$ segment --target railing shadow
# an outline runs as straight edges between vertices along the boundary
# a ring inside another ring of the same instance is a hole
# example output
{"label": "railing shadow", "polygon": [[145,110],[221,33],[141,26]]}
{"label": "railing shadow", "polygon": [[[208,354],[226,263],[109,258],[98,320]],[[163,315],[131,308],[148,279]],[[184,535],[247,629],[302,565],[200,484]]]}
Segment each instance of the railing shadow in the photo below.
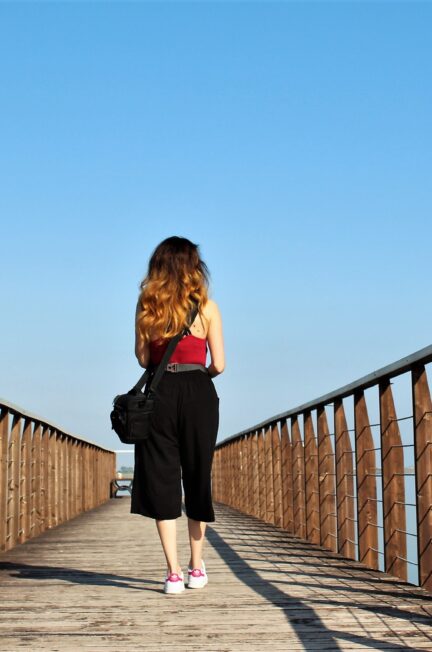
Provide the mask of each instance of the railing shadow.
{"label": "railing shadow", "polygon": [[[206,535],[209,542],[222,559],[228,564],[232,572],[238,579],[263,598],[284,611],[288,611],[285,617],[306,650],[315,650],[320,636],[325,643],[325,648],[340,649],[338,639],[348,643],[367,646],[368,649],[383,649],[383,640],[372,640],[371,635],[363,636],[329,628],[310,603],[332,605],[337,609],[341,607],[366,610],[380,618],[383,630],[395,637],[394,629],[386,621],[389,617],[406,619],[413,623],[430,625],[431,617],[429,613],[421,614],[385,604],[378,604],[372,600],[368,603],[355,601],[357,595],[367,593],[365,589],[350,586],[343,581],[351,579],[324,573],[318,575],[314,573],[315,582],[307,580],[308,571],[303,559],[313,551],[313,558],[329,562],[337,560],[342,570],[356,570],[355,581],[371,582],[370,576],[361,580],[360,573],[369,574],[369,569],[354,566],[340,556],[327,552],[312,544],[294,537],[251,516],[245,515],[228,506],[215,503],[216,516],[229,513],[229,526],[221,525],[216,528],[211,523],[207,524]],[[282,590],[273,582],[260,576],[257,569],[248,564],[248,560],[254,561],[253,557],[245,557],[236,551],[240,547],[247,553],[247,549],[252,550],[258,543],[272,548],[269,562],[278,554],[278,549],[283,545],[290,557],[298,556],[305,570],[305,581],[277,579],[277,584],[287,586],[288,592]],[[317,576],[323,580],[337,578],[338,582],[330,585],[326,584],[322,588],[342,593],[346,596],[343,600],[320,599],[311,595],[305,601],[289,594],[289,585],[318,588],[316,582]],[[405,589],[402,597],[422,603],[428,602],[432,605],[432,597],[407,590],[409,584],[387,578],[388,591],[384,586],[380,592],[382,596],[390,599],[396,597],[401,598],[401,593],[392,591],[390,587],[400,586]],[[385,644],[393,649],[408,650],[405,641],[400,644],[393,642]],[[301,617],[291,617],[292,608],[301,609]],[[250,526],[244,529],[245,522],[250,519]],[[373,575],[373,579],[381,584],[382,580]],[[311,632],[314,636],[315,642],[310,639]],[[312,571],[318,569],[314,562]],[[236,533],[236,521],[240,529]],[[242,540],[247,535],[247,544]],[[297,551],[302,546],[303,554]],[[378,593],[374,587],[374,597]],[[305,631],[305,627],[310,627],[310,631]],[[242,541],[238,540],[241,533]],[[423,630],[422,636],[427,636]]]}

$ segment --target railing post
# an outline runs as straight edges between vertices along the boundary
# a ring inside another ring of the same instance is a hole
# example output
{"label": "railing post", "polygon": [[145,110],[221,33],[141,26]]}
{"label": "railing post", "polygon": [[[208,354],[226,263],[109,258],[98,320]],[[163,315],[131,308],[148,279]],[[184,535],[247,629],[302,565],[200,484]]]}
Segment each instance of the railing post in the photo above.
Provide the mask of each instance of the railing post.
{"label": "railing post", "polygon": [[250,462],[248,454],[248,449],[249,445],[248,441],[249,439],[248,435],[245,435],[242,440],[242,447],[243,471],[243,497],[244,507],[245,513],[250,514],[250,497],[249,476]]}
{"label": "railing post", "polygon": [[263,431],[261,428],[258,432],[258,467],[259,489],[259,518],[264,521],[266,520],[266,484],[265,461],[264,441],[263,436]]}
{"label": "railing post", "polygon": [[259,497],[260,493],[259,480],[259,472],[258,449],[258,432],[256,431],[252,433],[250,440],[251,440],[252,476],[252,509],[251,513],[256,517],[259,517]]}
{"label": "railing post", "polygon": [[33,436],[34,466],[33,476],[34,480],[32,494],[32,523],[34,531],[34,536],[39,535],[42,531],[41,523],[42,521],[42,505],[43,497],[42,493],[43,483],[41,479],[42,459],[42,426],[39,422],[35,423]]}
{"label": "railing post", "polygon": [[301,538],[306,538],[305,509],[305,485],[304,448],[302,443],[297,415],[291,417],[292,458],[293,489],[294,525],[294,533]]}
{"label": "railing post", "polygon": [[406,528],[404,467],[404,458],[402,444],[391,387],[390,379],[387,379],[379,384],[382,469],[383,491],[383,510],[385,571],[407,581],[407,551]]}
{"label": "railing post", "polygon": [[288,426],[287,419],[283,419],[281,426],[281,467],[282,489],[283,515],[283,528],[292,535],[294,532],[293,505],[293,474],[292,447],[288,430]]}
{"label": "railing post", "polygon": [[283,524],[282,497],[281,474],[281,449],[278,426],[276,422],[271,426],[272,446],[273,478],[274,510],[274,523],[277,527],[282,528]]}
{"label": "railing post", "polygon": [[320,521],[319,498],[318,458],[318,453],[310,409],[304,415],[304,440],[305,462],[305,493],[306,515],[306,537],[308,541],[316,544],[320,544]]}
{"label": "railing post", "polygon": [[[7,515],[8,511],[8,450],[9,428],[9,413],[8,409],[2,407],[0,414],[0,514]],[[0,551],[5,551],[7,542],[7,522],[5,518],[0,518]]]}
{"label": "railing post", "polygon": [[56,520],[57,508],[57,490],[56,445],[56,432],[55,428],[50,428],[50,433],[48,443],[48,518],[47,527],[51,529],[57,524]]}
{"label": "railing post", "polygon": [[415,462],[418,545],[419,584],[427,590],[432,591],[432,403],[425,366],[419,363],[412,370],[412,389],[415,456]]}
{"label": "railing post", "polygon": [[326,413],[324,404],[317,408],[318,459],[319,469],[319,485],[320,519],[321,545],[326,548],[335,552],[337,551],[337,526],[335,480],[335,472],[334,453],[331,442]]}
{"label": "railing post", "polygon": [[336,498],[338,519],[338,552],[347,558],[355,559],[355,531],[354,478],[353,454],[344,408],[342,399],[336,399],[334,403],[335,460],[336,462]]}
{"label": "railing post", "polygon": [[274,524],[275,520],[274,503],[273,473],[271,426],[269,425],[265,430],[264,440],[265,462],[265,471],[266,493],[266,522]]}
{"label": "railing post", "polygon": [[29,538],[30,528],[30,510],[31,488],[31,437],[32,423],[30,419],[25,418],[23,432],[21,439],[20,474],[19,505],[19,520],[17,536],[17,540],[20,544],[24,542]]}
{"label": "railing post", "polygon": [[356,445],[356,462],[358,525],[359,555],[359,561],[364,563],[373,569],[378,569],[378,543],[377,520],[376,463],[376,459],[365,398],[363,390],[355,390],[354,395],[354,410]]}
{"label": "railing post", "polygon": [[238,494],[239,508],[241,512],[246,512],[247,499],[246,498],[247,491],[246,478],[246,465],[244,445],[244,434],[237,440],[238,450],[238,458],[239,463],[238,472],[238,483],[239,481]]}
{"label": "railing post", "polygon": [[6,550],[15,546],[18,540],[19,518],[19,492],[20,486],[19,482],[20,462],[20,435],[22,419],[20,415],[14,415],[12,421],[12,426],[8,449],[8,493],[7,524],[7,533]]}

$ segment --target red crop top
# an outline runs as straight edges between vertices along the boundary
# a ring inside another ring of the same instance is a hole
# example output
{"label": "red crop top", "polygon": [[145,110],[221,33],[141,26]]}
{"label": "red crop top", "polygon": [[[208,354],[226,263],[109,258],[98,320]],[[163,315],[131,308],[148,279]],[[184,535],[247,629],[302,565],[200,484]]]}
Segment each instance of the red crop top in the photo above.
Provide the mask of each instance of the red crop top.
{"label": "red crop top", "polygon": [[[192,334],[188,334],[181,338],[177,344],[175,349],[168,362],[191,363],[206,365],[207,343],[207,338],[200,338]],[[159,339],[150,341],[150,362],[153,364],[159,364],[168,344],[168,340],[163,340]]]}

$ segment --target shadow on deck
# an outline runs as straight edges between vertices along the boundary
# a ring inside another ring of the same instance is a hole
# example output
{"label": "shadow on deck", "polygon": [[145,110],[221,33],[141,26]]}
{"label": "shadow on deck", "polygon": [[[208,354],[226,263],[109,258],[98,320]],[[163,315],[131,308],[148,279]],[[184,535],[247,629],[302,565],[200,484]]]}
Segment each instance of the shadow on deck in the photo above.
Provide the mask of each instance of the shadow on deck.
{"label": "shadow on deck", "polygon": [[[423,590],[298,539],[277,528],[215,502],[216,522],[208,524],[203,555],[209,575],[209,584],[202,590],[186,590],[180,595],[168,596],[163,593],[163,577],[166,566],[154,520],[130,513],[130,497],[114,499],[0,555],[0,587],[2,597],[0,650],[12,652],[22,649],[59,651],[94,650],[198,650],[202,651],[331,650],[432,650],[432,595]],[[180,561],[185,571],[189,556],[187,522],[184,514],[178,521],[178,544]]]}

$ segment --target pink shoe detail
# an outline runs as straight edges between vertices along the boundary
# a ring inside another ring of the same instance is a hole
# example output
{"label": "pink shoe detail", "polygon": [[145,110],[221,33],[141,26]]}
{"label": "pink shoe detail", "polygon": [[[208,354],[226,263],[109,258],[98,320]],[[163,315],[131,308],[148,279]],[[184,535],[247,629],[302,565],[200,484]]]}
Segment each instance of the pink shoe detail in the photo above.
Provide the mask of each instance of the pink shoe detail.
{"label": "pink shoe detail", "polygon": [[192,570],[193,571],[188,570],[188,574],[193,576],[194,577],[204,577],[205,575],[205,574],[201,569],[197,568],[196,568]]}
{"label": "pink shoe detail", "polygon": [[176,573],[173,572],[169,574],[166,579],[171,582],[183,581],[183,578],[178,575],[180,574]]}

